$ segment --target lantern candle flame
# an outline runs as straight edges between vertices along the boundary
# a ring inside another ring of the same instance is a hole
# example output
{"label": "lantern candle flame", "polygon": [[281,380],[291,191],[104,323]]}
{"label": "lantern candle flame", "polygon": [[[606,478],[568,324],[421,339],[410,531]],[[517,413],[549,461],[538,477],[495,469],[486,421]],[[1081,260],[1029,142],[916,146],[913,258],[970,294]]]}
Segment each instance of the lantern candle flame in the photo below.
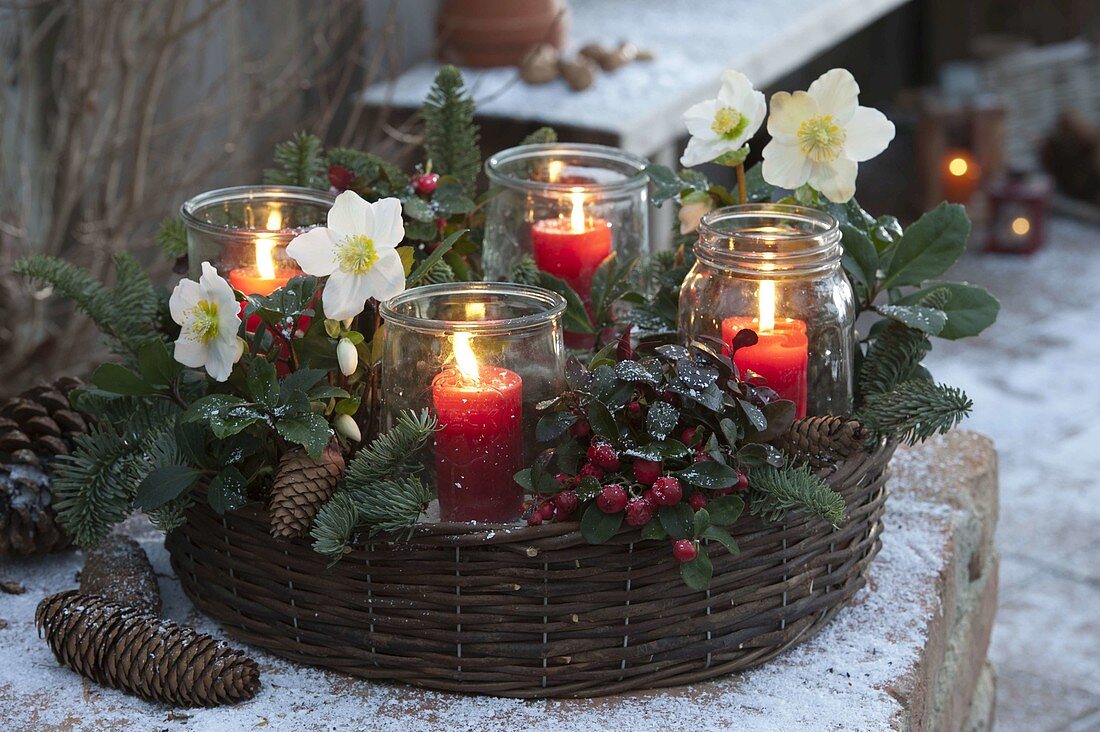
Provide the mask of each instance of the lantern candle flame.
{"label": "lantern candle flame", "polygon": [[472,337],[469,333],[461,332],[455,332],[453,346],[456,365],[463,379],[469,382],[480,383],[480,372],[476,357],[471,346]]}
{"label": "lantern candle flame", "polygon": [[582,233],[586,231],[586,224],[584,212],[584,206],[585,196],[582,188],[577,187],[572,189],[570,196],[572,206],[570,218],[570,227],[573,233]]}

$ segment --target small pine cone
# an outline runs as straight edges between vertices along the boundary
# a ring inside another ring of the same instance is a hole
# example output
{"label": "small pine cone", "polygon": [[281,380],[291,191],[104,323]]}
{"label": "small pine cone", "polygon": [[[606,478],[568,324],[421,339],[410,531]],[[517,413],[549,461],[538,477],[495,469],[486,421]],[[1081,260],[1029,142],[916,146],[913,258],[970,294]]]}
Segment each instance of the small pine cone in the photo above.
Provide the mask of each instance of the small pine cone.
{"label": "small pine cone", "polygon": [[188,707],[232,704],[251,699],[260,687],[258,664],[241,651],[229,648],[214,638],[191,629],[109,601],[101,597],[70,590],[46,597],[39,603],[36,613],[36,625],[60,663],[94,682],[134,694],[147,700]]}
{"label": "small pine cone", "polygon": [[868,439],[868,432],[859,420],[827,415],[806,417],[795,421],[785,433],[775,440],[775,445],[793,457],[796,463],[807,464],[814,469],[830,467],[860,451]]}
{"label": "small pine cone", "polygon": [[81,575],[80,591],[85,594],[96,595],[125,607],[129,607],[144,613],[159,615],[161,611],[161,599],[156,576],[144,550],[133,538],[113,533],[97,547],[88,551]]}
{"label": "small pine cone", "polygon": [[72,539],[57,523],[52,501],[50,475],[41,467],[34,454],[13,456],[11,462],[0,461],[0,557],[11,556],[25,556],[48,553],[68,548],[72,543]]}
{"label": "small pine cone", "polygon": [[29,454],[47,458],[70,453],[73,437],[88,431],[88,421],[79,413],[72,409],[68,398],[69,392],[82,384],[79,380],[69,377],[63,377],[48,385],[35,386],[0,404],[0,455],[19,456],[25,463]]}
{"label": "small pine cone", "polygon": [[275,538],[287,539],[304,536],[309,530],[314,517],[323,505],[334,493],[345,466],[344,456],[338,447],[330,444],[324,451],[319,461],[314,460],[303,450],[294,450],[285,454],[281,459],[271,495],[270,507],[271,519],[271,533]]}

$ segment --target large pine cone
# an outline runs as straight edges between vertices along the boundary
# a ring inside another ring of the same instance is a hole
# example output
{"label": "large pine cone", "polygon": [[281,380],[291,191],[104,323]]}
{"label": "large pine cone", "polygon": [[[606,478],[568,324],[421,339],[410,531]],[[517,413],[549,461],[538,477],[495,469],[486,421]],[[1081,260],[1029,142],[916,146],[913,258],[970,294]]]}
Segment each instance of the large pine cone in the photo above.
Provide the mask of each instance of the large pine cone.
{"label": "large pine cone", "polygon": [[808,465],[815,469],[831,467],[862,450],[868,439],[868,432],[859,420],[829,415],[806,417],[796,420],[786,432],[774,441],[775,445],[789,454],[796,463]]}
{"label": "large pine cone", "polygon": [[37,607],[36,625],[60,663],[94,682],[134,694],[147,700],[188,707],[232,704],[251,699],[260,687],[258,664],[242,652],[231,648],[214,638],[178,624],[109,601],[101,597],[70,590],[45,597]]}
{"label": "large pine cone", "polygon": [[286,539],[304,536],[309,530],[315,516],[322,506],[334,493],[345,468],[345,460],[338,446],[330,445],[323,452],[320,460],[315,460],[302,450],[294,450],[285,454],[281,459],[271,495],[270,507],[271,519],[271,532],[274,537]]}
{"label": "large pine cone", "polygon": [[49,474],[39,465],[16,462],[6,463],[0,461],[0,556],[25,556],[56,551],[69,547],[73,539],[57,524],[52,502],[51,483]]}
{"label": "large pine cone", "polygon": [[58,455],[69,454],[72,447],[72,438],[89,430],[87,420],[70,406],[68,395],[75,388],[81,385],[80,380],[70,377],[63,377],[50,384],[35,386],[0,404],[0,455],[25,463],[33,464],[40,458],[48,459]]}
{"label": "large pine cone", "polygon": [[98,546],[87,551],[84,565],[80,579],[80,591],[85,594],[97,595],[115,603],[154,615],[159,615],[161,610],[161,599],[156,575],[144,550],[133,538],[113,533]]}

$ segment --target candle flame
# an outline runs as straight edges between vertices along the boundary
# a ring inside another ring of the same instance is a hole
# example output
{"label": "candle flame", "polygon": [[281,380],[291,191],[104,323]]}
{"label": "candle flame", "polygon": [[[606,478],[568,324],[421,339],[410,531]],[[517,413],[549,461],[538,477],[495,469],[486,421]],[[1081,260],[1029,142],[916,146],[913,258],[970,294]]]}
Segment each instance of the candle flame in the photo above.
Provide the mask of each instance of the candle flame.
{"label": "candle flame", "polygon": [[465,316],[467,321],[477,321],[484,320],[486,316],[486,305],[482,302],[474,302],[465,304]]}
{"label": "candle flame", "polygon": [[572,206],[570,218],[570,228],[573,233],[583,233],[586,229],[585,218],[583,205],[584,205],[585,196],[582,188],[576,187],[571,190],[570,197]]}
{"label": "candle flame", "polygon": [[480,382],[479,368],[476,357],[470,344],[472,337],[469,333],[461,332],[455,332],[453,340],[453,345],[456,364],[460,373],[464,379],[474,382]]}
{"label": "candle flame", "polygon": [[959,157],[953,157],[948,164],[948,170],[953,176],[960,177],[965,176],[969,169],[969,164],[965,158]]}
{"label": "candle flame", "polygon": [[776,283],[772,280],[760,280],[758,297],[759,299],[759,327],[761,332],[765,333],[773,331],[775,327],[775,315]]}
{"label": "candle flame", "polygon": [[273,254],[273,252],[276,242],[273,238],[265,236],[258,236],[255,241],[255,262],[257,273],[262,279],[275,279],[276,275]]}
{"label": "candle flame", "polygon": [[277,231],[282,230],[282,216],[281,209],[274,205],[269,212],[266,224],[266,230]]}
{"label": "candle flame", "polygon": [[1011,221],[1011,228],[1014,234],[1018,236],[1024,236],[1029,233],[1031,227],[1030,222],[1026,217],[1017,217]]}
{"label": "candle flame", "polygon": [[554,183],[558,182],[561,173],[564,167],[564,163],[559,160],[553,160],[548,163],[547,170],[549,182]]}

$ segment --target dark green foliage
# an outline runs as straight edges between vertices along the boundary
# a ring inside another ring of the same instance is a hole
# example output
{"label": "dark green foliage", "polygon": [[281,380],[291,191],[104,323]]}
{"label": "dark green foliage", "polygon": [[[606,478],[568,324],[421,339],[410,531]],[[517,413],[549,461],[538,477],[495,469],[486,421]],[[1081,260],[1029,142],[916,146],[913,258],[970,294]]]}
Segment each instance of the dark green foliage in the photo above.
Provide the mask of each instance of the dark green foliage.
{"label": "dark green foliage", "polygon": [[459,184],[466,195],[472,197],[476,190],[476,182],[481,164],[479,148],[479,131],[474,122],[474,104],[464,85],[462,75],[456,67],[448,65],[440,69],[422,108],[422,115],[425,125],[425,149],[433,168],[442,175],[453,177]]}
{"label": "dark green foliage", "polygon": [[556,130],[551,127],[545,126],[537,129],[528,135],[522,140],[521,145],[540,144],[548,144],[558,142],[558,136]]}
{"label": "dark green foliage", "polygon": [[407,410],[400,413],[393,428],[377,437],[371,444],[359,451],[348,465],[346,479],[349,488],[360,489],[371,483],[401,473],[414,472],[414,463],[420,450],[438,427],[437,420],[425,410],[417,414]]}
{"label": "dark green foliage", "polygon": [[511,275],[511,281],[518,284],[531,285],[539,285],[541,279],[539,270],[533,258],[526,254],[513,269]]}
{"label": "dark green foliage", "polygon": [[89,547],[96,545],[129,513],[133,496],[134,446],[115,430],[105,427],[75,438],[76,448],[71,455],[57,457],[53,486],[57,500],[55,506],[60,524],[71,534],[80,546]]}
{"label": "dark green foliage", "polygon": [[912,444],[922,441],[938,433],[943,434],[957,425],[972,409],[972,401],[959,389],[935,383],[925,379],[912,379],[900,385],[890,392],[868,396],[858,415],[871,432],[873,439],[887,437]]}
{"label": "dark green foliage", "polygon": [[274,153],[276,168],[265,170],[264,181],[269,184],[284,185],[318,188],[327,188],[326,170],[321,141],[318,137],[303,131],[297,133],[289,140],[276,145]]}
{"label": "dark green foliage", "polygon": [[845,514],[845,505],[843,497],[834,491],[807,466],[795,468],[781,468],[765,465],[753,469],[750,478],[750,512],[772,522],[781,522],[790,511],[800,511],[818,516],[837,527],[844,522]]}
{"label": "dark green foliage", "polygon": [[173,215],[162,220],[155,237],[158,245],[163,253],[167,258],[174,259],[186,255],[188,251],[185,225],[179,216]]}
{"label": "dark green foliage", "polygon": [[928,336],[919,331],[893,322],[882,330],[869,346],[857,379],[861,399],[864,400],[870,396],[889,392],[902,383],[910,379],[916,372],[921,362],[933,346]]}

